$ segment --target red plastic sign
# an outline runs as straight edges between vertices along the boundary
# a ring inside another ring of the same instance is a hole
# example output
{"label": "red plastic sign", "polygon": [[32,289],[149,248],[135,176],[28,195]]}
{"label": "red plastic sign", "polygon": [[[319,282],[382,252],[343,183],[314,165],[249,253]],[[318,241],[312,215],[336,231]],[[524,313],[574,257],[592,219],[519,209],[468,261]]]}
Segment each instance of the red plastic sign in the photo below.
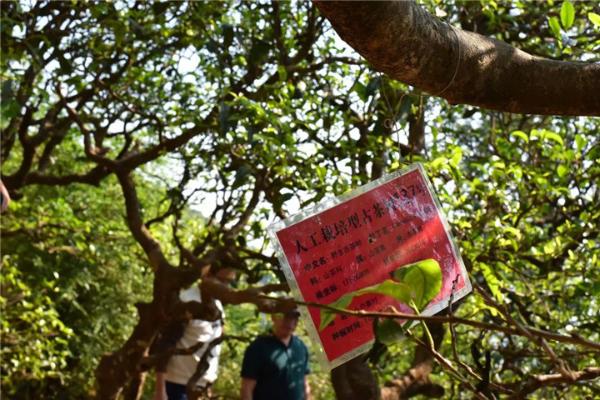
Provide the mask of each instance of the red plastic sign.
{"label": "red plastic sign", "polygon": [[[392,272],[405,265],[429,258],[437,260],[442,270],[443,280],[441,292],[429,304],[422,314],[431,315],[447,306],[454,285],[453,299],[458,300],[472,289],[463,263],[451,237],[448,227],[420,164],[416,164],[403,171],[388,176],[355,190],[329,208],[291,218],[278,227],[273,227],[274,235],[283,253],[281,260],[288,282],[300,300],[328,304],[345,294],[389,279]],[[332,368],[368,350],[374,339],[372,320],[337,315],[333,323],[320,332],[320,309],[308,307],[309,321],[307,325],[312,337],[320,341],[325,355],[325,365]],[[411,309],[389,297],[381,295],[363,295],[354,299],[349,308],[377,311],[393,306],[400,311],[410,313]]]}

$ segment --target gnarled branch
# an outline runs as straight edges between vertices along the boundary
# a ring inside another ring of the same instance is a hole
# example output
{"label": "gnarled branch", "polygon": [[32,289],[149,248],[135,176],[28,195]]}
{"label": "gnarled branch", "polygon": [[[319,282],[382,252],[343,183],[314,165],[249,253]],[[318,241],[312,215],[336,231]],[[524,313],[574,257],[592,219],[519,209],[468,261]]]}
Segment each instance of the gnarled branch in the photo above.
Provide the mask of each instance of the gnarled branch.
{"label": "gnarled branch", "polygon": [[433,95],[442,97],[452,104],[463,103],[490,109],[518,113],[556,115],[600,115],[600,64],[556,61],[531,55],[513,47],[504,42],[452,27],[429,14],[419,5],[412,1],[360,2],[315,1],[315,4],[342,38],[372,64],[374,68],[385,73],[392,78],[414,86]]}

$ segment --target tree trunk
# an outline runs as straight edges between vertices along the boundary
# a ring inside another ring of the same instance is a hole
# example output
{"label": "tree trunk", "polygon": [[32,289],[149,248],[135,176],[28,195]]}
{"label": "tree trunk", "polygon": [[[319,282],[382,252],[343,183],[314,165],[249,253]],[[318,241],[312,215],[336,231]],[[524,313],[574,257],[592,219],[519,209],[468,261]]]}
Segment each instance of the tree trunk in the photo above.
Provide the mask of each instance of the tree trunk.
{"label": "tree trunk", "polygon": [[[424,395],[431,399],[443,396],[444,388],[431,382],[429,376],[433,368],[434,360],[429,350],[419,345],[416,349],[411,368],[403,376],[386,383],[384,387],[380,389],[376,378],[369,366],[366,354],[355,358],[331,370],[331,379],[337,400],[402,400],[418,395]],[[443,340],[445,329],[443,325],[430,323],[428,327],[434,340],[434,344],[437,350]],[[425,334],[422,342],[427,342]]]}
{"label": "tree trunk", "polygon": [[123,394],[123,400],[140,400],[143,393],[143,389],[147,373],[140,373],[133,377],[133,378],[127,386]]}
{"label": "tree trunk", "polygon": [[[435,384],[430,381],[429,376],[433,368],[434,362],[433,356],[427,349],[422,346],[417,346],[411,367],[405,375],[390,382],[381,390],[381,400],[394,400],[407,399],[413,396],[420,395],[424,395],[428,398],[434,398],[443,396],[445,390],[439,385]],[[434,341],[435,349],[439,348],[444,336],[445,330],[443,324],[437,324],[431,323],[427,325]],[[427,340],[424,334],[422,339],[426,344]]]}
{"label": "tree trunk", "polygon": [[128,341],[118,351],[103,356],[96,371],[97,392],[96,397],[102,400],[116,400],[123,388],[131,383],[131,380],[139,376],[139,366],[140,362],[147,351],[160,325],[158,313],[154,312],[153,308],[151,304],[143,304],[138,306],[139,316],[139,321]]}
{"label": "tree trunk", "polygon": [[414,86],[435,96],[443,97],[452,104],[463,103],[490,109],[517,113],[555,115],[600,115],[600,63],[565,62],[546,59],[528,54],[501,41],[452,27],[427,13],[421,6],[412,1],[360,2],[313,1],[340,36],[377,69],[392,78]]}
{"label": "tree trunk", "polygon": [[377,400],[380,398],[379,391],[379,386],[375,377],[368,364],[367,355],[363,354],[335,368],[331,372],[331,379],[337,400]]}

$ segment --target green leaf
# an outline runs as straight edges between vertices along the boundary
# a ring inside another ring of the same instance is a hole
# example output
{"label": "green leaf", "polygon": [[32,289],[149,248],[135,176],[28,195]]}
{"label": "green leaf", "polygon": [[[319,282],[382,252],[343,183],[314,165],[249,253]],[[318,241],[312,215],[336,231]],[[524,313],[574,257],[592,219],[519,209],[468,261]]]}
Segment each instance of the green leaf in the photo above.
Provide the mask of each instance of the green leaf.
{"label": "green leaf", "polygon": [[561,30],[558,18],[556,17],[549,17],[548,20],[549,26],[555,37],[559,38],[560,36]]}
{"label": "green leaf", "polygon": [[375,78],[370,80],[366,88],[366,93],[367,97],[369,97],[375,94],[375,93],[379,88],[381,83],[381,79],[378,77]]}
{"label": "green leaf", "polygon": [[293,193],[289,192],[285,193],[284,193],[279,197],[281,198],[281,202],[282,204],[286,202],[287,200],[291,199],[294,195]]}
{"label": "green leaf", "polygon": [[411,295],[411,288],[406,284],[401,282],[397,282],[388,279],[379,284],[364,288],[354,292],[355,297],[356,296],[367,294],[376,294],[385,295],[393,298],[403,303],[408,304],[412,298]]}
{"label": "green leaf", "polygon": [[600,27],[600,15],[593,12],[589,12],[587,15],[589,20],[595,25],[595,26]]}
{"label": "green leaf", "polygon": [[452,156],[450,160],[450,164],[454,167],[457,168],[459,164],[462,159],[463,155],[462,149],[459,147],[455,147],[452,152]]}
{"label": "green leaf", "polygon": [[588,151],[588,152],[586,156],[588,158],[591,160],[594,160],[600,158],[600,143],[595,145]]}
{"label": "green leaf", "polygon": [[419,310],[424,309],[427,304],[438,294],[442,286],[442,272],[438,262],[433,259],[426,259],[400,268],[393,273],[394,278],[398,279],[409,287],[411,291],[412,299]]}
{"label": "green leaf", "polygon": [[[379,284],[367,287],[344,295],[334,302],[329,304],[329,306],[339,309],[343,309],[347,308],[355,297],[368,294],[376,294],[389,296],[403,303],[407,304],[412,300],[411,293],[411,288],[406,284],[400,282],[396,282],[392,280],[386,280]],[[328,326],[335,318],[335,313],[329,310],[323,309],[321,311],[321,321],[319,330],[322,330]]]}
{"label": "green leaf", "polygon": [[556,133],[548,130],[544,130],[542,133],[542,138],[547,139],[554,141],[564,147],[564,143],[562,137]]}
{"label": "green leaf", "polygon": [[430,169],[435,171],[439,169],[444,169],[444,168],[449,162],[448,158],[441,156],[443,157],[438,157],[429,163],[429,167]]}
{"label": "green leaf", "polygon": [[121,21],[117,19],[113,20],[109,20],[107,23],[106,21],[105,23],[112,28],[114,36],[115,36],[115,42],[118,47],[122,42],[127,32],[127,28],[125,24]]}
{"label": "green leaf", "polygon": [[375,324],[375,335],[377,340],[382,343],[388,345],[392,344],[400,340],[405,338],[405,334],[404,329],[396,320],[390,319],[386,319],[379,321]]}
{"label": "green leaf", "polygon": [[479,266],[490,290],[495,298],[501,303],[504,303],[504,298],[500,290],[500,286],[501,286],[500,282],[493,271],[490,266],[484,263],[479,263]]}
{"label": "green leaf", "polygon": [[21,107],[15,99],[11,99],[7,101],[3,101],[0,107],[0,129],[4,129],[10,124],[10,120],[18,115],[20,111]]}
{"label": "green leaf", "polygon": [[587,143],[587,139],[582,135],[580,134],[576,134],[575,139],[576,144],[579,151],[582,151]]}
{"label": "green leaf", "polygon": [[322,185],[325,181],[325,179],[327,171],[325,167],[318,165],[316,167],[316,173],[319,180]]}
{"label": "green leaf", "polygon": [[505,226],[504,228],[504,232],[505,232],[518,240],[520,240],[522,239],[522,235],[520,230],[516,228],[509,226]]}
{"label": "green leaf", "polygon": [[557,172],[558,176],[562,178],[563,177],[568,173],[568,169],[567,167],[563,165],[559,165],[557,168]]}
{"label": "green leaf", "polygon": [[516,137],[520,138],[526,142],[529,142],[529,138],[528,135],[524,132],[520,130],[516,130],[516,131],[511,132],[510,136]]}
{"label": "green leaf", "polygon": [[562,3],[560,14],[560,18],[562,26],[566,29],[569,29],[573,24],[575,15],[575,11],[573,6],[571,2],[567,0]]}
{"label": "green leaf", "polygon": [[[277,69],[278,71],[279,80],[282,81],[286,81],[288,76],[287,71],[285,67],[280,65]],[[293,95],[293,93],[295,90],[294,86],[290,83],[290,91]]]}
{"label": "green leaf", "polygon": [[[320,321],[321,319],[319,330],[321,331],[324,329],[335,319],[336,315],[333,311],[326,309],[321,309],[320,316]],[[352,301],[354,297],[354,293],[347,293],[332,303],[329,304],[329,306],[339,309],[345,309],[349,306]]]}
{"label": "green leaf", "polygon": [[355,82],[357,83],[354,85],[353,89],[357,94],[362,101],[366,101],[367,99],[367,91],[366,86],[359,82]]}

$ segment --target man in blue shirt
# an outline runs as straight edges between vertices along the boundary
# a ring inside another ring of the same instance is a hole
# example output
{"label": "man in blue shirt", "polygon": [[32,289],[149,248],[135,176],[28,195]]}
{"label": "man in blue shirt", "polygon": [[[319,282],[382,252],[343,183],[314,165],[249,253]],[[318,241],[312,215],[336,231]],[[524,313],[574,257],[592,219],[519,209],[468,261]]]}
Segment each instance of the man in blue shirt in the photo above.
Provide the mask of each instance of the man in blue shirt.
{"label": "man in blue shirt", "polygon": [[247,348],[244,357],[241,373],[242,378],[241,393],[242,400],[310,400],[310,390],[306,376],[309,372],[308,361],[308,350],[302,341],[293,334],[298,322],[299,312],[295,310],[282,314],[272,314],[273,327],[270,334],[257,337]]}

